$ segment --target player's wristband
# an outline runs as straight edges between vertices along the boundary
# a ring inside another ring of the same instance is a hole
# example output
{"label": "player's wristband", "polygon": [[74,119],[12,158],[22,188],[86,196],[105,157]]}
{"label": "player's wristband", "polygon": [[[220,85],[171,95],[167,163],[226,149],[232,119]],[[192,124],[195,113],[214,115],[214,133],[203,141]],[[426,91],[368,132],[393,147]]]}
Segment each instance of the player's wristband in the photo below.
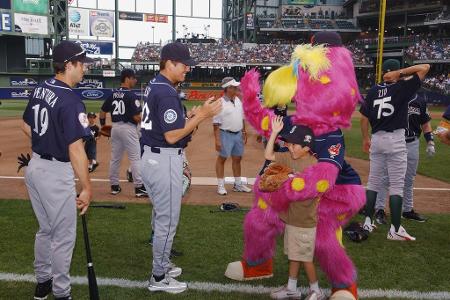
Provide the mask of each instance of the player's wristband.
{"label": "player's wristband", "polygon": [[428,133],[424,133],[424,137],[427,142],[427,143],[434,140],[434,138],[432,132],[426,132]]}
{"label": "player's wristband", "polygon": [[106,118],[100,118],[100,125],[103,126],[106,124]]}

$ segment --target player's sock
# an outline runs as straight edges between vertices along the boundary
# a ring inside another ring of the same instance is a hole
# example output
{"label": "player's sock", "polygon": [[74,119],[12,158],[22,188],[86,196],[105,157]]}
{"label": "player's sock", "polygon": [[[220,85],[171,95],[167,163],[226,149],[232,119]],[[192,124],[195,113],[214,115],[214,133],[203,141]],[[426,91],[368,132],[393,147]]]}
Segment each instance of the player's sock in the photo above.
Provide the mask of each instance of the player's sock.
{"label": "player's sock", "polygon": [[224,186],[225,180],[224,182],[224,178],[218,178],[218,186]]}
{"label": "player's sock", "polygon": [[289,277],[288,281],[288,285],[287,286],[288,290],[292,291],[296,291],[297,289],[297,280],[296,278],[294,279],[290,277]]}
{"label": "player's sock", "polygon": [[389,202],[391,217],[391,222],[394,226],[397,232],[401,224],[402,204],[402,197],[398,195],[393,195],[389,197]]}
{"label": "player's sock", "polygon": [[165,275],[164,274],[160,276],[157,276],[153,274],[153,276],[156,282],[159,282],[165,278]]}
{"label": "player's sock", "polygon": [[375,205],[377,196],[377,192],[371,190],[367,190],[366,193],[366,201],[365,212],[365,216],[368,217],[372,220],[373,218]]}
{"label": "player's sock", "polygon": [[320,293],[320,291],[318,281],[314,281],[316,282],[310,283],[310,290],[312,291],[316,291],[314,292]]}
{"label": "player's sock", "polygon": [[241,179],[241,177],[235,177],[235,183],[233,183],[237,186],[238,186],[242,184]]}

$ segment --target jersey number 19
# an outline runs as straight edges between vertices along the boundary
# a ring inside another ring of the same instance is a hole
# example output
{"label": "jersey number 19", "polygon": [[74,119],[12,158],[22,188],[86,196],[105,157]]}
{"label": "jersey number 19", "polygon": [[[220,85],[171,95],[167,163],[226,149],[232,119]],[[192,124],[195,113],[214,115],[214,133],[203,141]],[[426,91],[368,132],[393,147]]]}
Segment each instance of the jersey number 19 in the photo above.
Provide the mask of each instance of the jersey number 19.
{"label": "jersey number 19", "polygon": [[40,110],[40,104],[38,104],[31,107],[34,111],[34,126],[33,131],[41,136],[45,134],[48,128],[49,120],[48,115],[48,111],[46,107],[41,108]]}

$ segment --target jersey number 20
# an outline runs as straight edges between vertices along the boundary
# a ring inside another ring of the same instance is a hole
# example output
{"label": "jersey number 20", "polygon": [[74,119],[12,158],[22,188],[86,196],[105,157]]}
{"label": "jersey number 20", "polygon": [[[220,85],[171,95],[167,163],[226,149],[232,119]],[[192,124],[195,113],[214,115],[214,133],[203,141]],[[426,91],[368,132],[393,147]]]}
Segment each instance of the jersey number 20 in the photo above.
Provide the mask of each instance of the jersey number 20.
{"label": "jersey number 20", "polygon": [[34,126],[33,131],[41,136],[45,134],[48,128],[49,120],[48,115],[48,111],[46,107],[41,108],[40,110],[40,104],[38,104],[31,107],[34,111]]}
{"label": "jersey number 20", "polygon": [[[374,107],[378,106],[377,120],[381,118],[381,116],[387,117],[393,114],[394,112],[394,106],[389,103],[387,103],[391,101],[391,96],[383,98],[374,100],[374,104],[373,102]],[[390,111],[387,112],[382,110],[386,109]]]}
{"label": "jersey number 20", "polygon": [[121,115],[125,114],[125,105],[123,101],[122,100],[116,101],[118,100],[115,100],[111,103],[114,105],[114,109],[112,114],[115,115]]}

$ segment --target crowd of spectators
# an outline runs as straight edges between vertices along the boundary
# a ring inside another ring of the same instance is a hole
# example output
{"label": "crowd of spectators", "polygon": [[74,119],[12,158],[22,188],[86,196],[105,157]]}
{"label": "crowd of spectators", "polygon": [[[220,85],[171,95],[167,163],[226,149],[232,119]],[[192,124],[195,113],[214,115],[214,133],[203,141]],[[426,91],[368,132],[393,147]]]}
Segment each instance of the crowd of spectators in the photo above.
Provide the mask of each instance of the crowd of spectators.
{"label": "crowd of spectators", "polygon": [[[261,44],[243,44],[239,42],[223,40],[215,43],[193,43],[189,45],[192,55],[200,62],[205,64],[212,63],[260,63],[285,64],[289,62],[293,51],[296,45],[283,43]],[[152,45],[148,43],[139,43],[136,47],[132,60],[138,62],[148,61],[153,62],[159,61],[161,46],[157,45]],[[354,54],[354,58],[355,64],[370,64],[370,60],[365,55],[363,50],[350,45],[350,49]]]}
{"label": "crowd of spectators", "polygon": [[450,73],[443,73],[445,74],[440,74],[430,77],[424,78],[426,79],[422,82],[424,87],[429,89],[446,95],[450,95]]}
{"label": "crowd of spectators", "polygon": [[423,39],[418,41],[412,46],[408,48],[406,52],[408,56],[414,60],[443,60],[450,59],[450,39]]}

